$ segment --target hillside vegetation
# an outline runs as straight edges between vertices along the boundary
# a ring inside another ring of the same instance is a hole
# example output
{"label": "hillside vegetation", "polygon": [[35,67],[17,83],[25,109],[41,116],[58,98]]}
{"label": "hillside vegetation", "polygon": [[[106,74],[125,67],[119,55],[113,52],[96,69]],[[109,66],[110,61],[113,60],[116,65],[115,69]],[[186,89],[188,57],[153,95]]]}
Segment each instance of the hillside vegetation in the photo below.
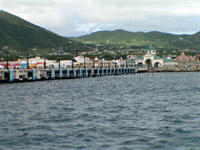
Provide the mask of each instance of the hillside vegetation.
{"label": "hillside vegetation", "polygon": [[20,18],[9,13],[4,11],[0,11],[0,46],[1,48],[6,45],[13,49],[17,50],[18,51],[25,51],[29,49],[35,48],[40,49],[48,49],[52,48],[65,47],[65,49],[70,50],[76,49],[79,50],[87,50],[91,48],[88,45],[82,44],[78,42],[75,42],[64,37],[58,35],[52,32],[40,27],[35,25]]}
{"label": "hillside vegetation", "polygon": [[196,49],[200,50],[200,32],[192,35],[176,35],[167,33],[157,32],[158,31],[145,33],[143,32],[131,32],[123,30],[107,31],[100,31],[79,37],[71,38],[66,38],[58,35],[50,31],[38,26],[31,23],[16,16],[4,11],[0,11],[0,48],[6,45],[10,48],[22,53],[31,52],[30,49],[39,49],[39,52],[43,52],[46,53],[50,52],[49,49],[58,49],[61,47],[66,51],[71,51],[75,50],[80,51],[86,51],[96,48],[93,46],[101,44],[103,49],[107,49],[111,48],[118,49],[123,49],[137,47],[146,47],[151,43],[155,48],[180,49]]}
{"label": "hillside vegetation", "polygon": [[123,30],[117,30],[113,31],[101,31],[97,32],[87,35],[75,38],[71,38],[74,40],[85,43],[98,44],[112,44],[125,45],[126,47],[137,46],[146,46],[150,44],[150,43],[156,47],[165,48],[185,49],[189,48],[196,49],[200,49],[200,33],[198,33],[191,35],[178,35],[166,33],[158,32],[157,31],[153,32],[143,33],[145,32],[130,32]]}

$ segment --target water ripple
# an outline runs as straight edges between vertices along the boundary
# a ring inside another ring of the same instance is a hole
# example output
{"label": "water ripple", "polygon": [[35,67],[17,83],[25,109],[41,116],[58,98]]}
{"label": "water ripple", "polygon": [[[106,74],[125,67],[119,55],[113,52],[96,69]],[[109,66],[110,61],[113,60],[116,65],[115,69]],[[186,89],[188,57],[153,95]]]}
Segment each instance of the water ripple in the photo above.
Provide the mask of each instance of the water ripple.
{"label": "water ripple", "polygon": [[71,80],[62,80],[26,83],[14,84],[4,84],[0,85],[1,90],[0,105],[0,149],[31,150],[39,149],[44,150],[56,149],[61,150],[134,150],[197,150],[200,146],[200,100],[200,96],[199,92],[200,88],[200,73],[167,73],[161,78],[139,77],[124,76],[114,77],[91,78]]}

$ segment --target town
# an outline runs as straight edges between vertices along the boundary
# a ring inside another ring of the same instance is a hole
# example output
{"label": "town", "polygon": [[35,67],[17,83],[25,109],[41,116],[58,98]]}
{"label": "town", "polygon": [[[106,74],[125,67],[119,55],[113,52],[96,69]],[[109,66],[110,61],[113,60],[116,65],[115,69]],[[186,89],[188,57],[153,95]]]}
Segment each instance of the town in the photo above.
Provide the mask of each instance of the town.
{"label": "town", "polygon": [[[34,58],[32,54],[23,56],[17,60],[10,59],[9,53],[2,55],[0,55],[0,69],[29,69],[36,68],[34,69],[49,68],[66,68],[75,67],[80,68],[86,67],[88,68],[93,67],[95,68],[105,66],[125,66],[134,65],[138,66],[147,65],[152,69],[150,70],[159,69],[171,69],[171,70],[180,68],[181,69],[187,70],[189,69],[194,71],[199,68],[200,64],[200,53],[194,56],[188,56],[184,53],[190,50],[184,50],[180,51],[181,55],[178,56],[173,54],[174,51],[165,55],[160,56],[159,52],[153,47],[150,45],[146,49],[134,50],[105,50],[99,51],[101,50],[96,49],[92,51],[87,51],[81,52],[73,51],[72,53],[68,52],[65,52],[61,49],[53,52],[46,55],[40,56],[35,55]],[[5,45],[2,49],[4,50],[9,48]],[[193,50],[193,52],[199,52],[194,50]],[[162,52],[166,54],[166,51]],[[189,51],[192,52],[192,50]]]}
{"label": "town", "polygon": [[[193,56],[187,56],[184,51],[181,54],[181,55],[174,58],[170,57],[164,57],[158,56],[155,48],[150,45],[147,49],[142,51],[146,54],[140,55],[125,55],[126,57],[121,56],[118,60],[115,56],[114,59],[110,59],[107,55],[108,60],[102,56],[98,57],[99,52],[96,50],[88,52],[82,52],[80,56],[75,53],[73,59],[65,60],[61,60],[60,54],[57,60],[51,60],[44,57],[39,57],[29,58],[28,54],[25,59],[19,59],[16,61],[9,61],[9,55],[7,55],[7,61],[0,62],[0,78],[1,82],[7,82],[35,80],[63,78],[91,77],[95,77],[107,75],[115,75],[130,74],[140,72],[170,72],[193,71],[200,71],[200,54]],[[112,50],[111,56],[115,55]],[[110,53],[110,51],[105,51],[103,52]],[[8,47],[4,47],[3,49],[8,49]]]}

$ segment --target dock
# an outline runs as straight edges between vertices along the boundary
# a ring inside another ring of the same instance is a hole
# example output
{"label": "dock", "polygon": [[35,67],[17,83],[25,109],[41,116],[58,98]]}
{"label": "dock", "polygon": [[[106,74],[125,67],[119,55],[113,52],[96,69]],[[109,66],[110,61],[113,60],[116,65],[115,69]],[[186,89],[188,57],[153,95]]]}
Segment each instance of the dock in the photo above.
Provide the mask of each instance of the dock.
{"label": "dock", "polygon": [[56,68],[42,69],[34,69],[36,68],[30,69],[6,69],[0,70],[0,83],[10,83],[19,82],[38,81],[46,80],[65,79],[86,78],[98,77],[109,76],[116,76],[132,74],[140,72],[148,72],[147,67],[140,68],[132,67],[128,67],[106,68],[103,67],[99,68],[60,68],[54,69]]}

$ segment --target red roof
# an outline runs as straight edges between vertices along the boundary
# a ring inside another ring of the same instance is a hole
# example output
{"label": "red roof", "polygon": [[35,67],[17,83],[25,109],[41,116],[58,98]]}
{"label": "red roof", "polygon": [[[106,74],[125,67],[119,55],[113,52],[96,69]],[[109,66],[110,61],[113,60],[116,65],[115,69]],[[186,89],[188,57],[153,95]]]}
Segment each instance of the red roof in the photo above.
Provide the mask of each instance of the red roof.
{"label": "red roof", "polygon": [[15,63],[15,64],[10,65],[12,66],[21,66],[21,64],[19,63]]}
{"label": "red roof", "polygon": [[181,52],[183,53],[179,56],[175,58],[175,60],[179,60],[180,61],[185,60],[186,61],[195,60],[195,58],[191,56],[186,56],[184,52]]}
{"label": "red roof", "polygon": [[[4,62],[2,63],[0,63],[1,66],[6,66],[8,64]],[[11,64],[8,63],[9,67]]]}

